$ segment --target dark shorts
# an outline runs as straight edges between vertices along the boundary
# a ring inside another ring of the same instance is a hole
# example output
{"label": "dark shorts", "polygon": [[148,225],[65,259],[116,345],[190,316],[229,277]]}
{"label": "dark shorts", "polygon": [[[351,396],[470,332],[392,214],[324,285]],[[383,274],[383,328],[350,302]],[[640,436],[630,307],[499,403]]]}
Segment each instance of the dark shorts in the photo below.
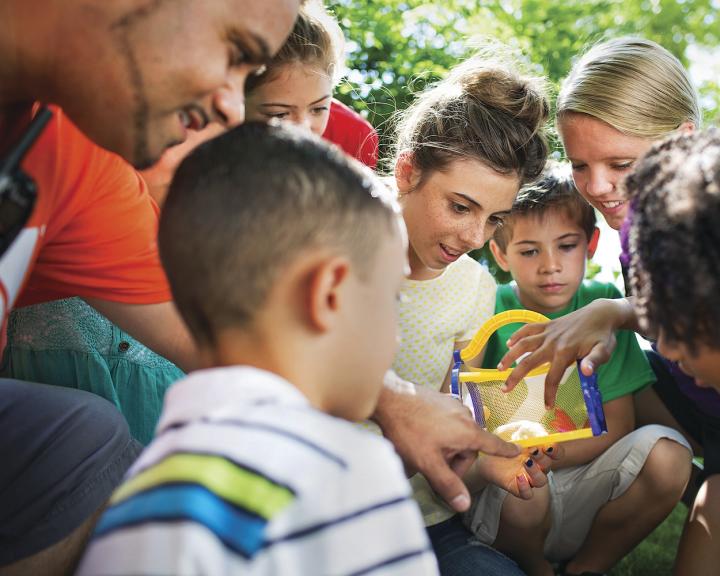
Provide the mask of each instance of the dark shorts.
{"label": "dark shorts", "polygon": [[58,542],[70,534],[104,504],[142,447],[132,439],[124,419],[114,406],[98,396],[78,390],[0,378],[0,565],[8,564],[32,555]]}
{"label": "dark shorts", "polygon": [[704,469],[699,479],[700,483],[709,476],[720,473],[720,418],[711,416],[699,410],[694,402],[679,389],[671,373],[659,355],[653,351],[647,351],[647,357],[657,378],[653,388],[665,406],[682,427],[692,438],[698,444],[703,447]]}

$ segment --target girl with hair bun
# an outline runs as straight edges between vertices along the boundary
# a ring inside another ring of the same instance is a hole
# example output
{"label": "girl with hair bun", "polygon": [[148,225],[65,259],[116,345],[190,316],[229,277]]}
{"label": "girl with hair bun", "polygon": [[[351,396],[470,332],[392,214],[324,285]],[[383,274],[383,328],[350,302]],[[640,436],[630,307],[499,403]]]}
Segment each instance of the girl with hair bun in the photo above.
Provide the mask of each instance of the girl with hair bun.
{"label": "girl with hair bun", "polygon": [[[463,348],[483,323],[494,314],[496,284],[487,269],[466,254],[483,246],[508,213],[521,185],[536,178],[542,171],[548,152],[544,130],[550,109],[541,83],[484,54],[477,54],[452,69],[446,78],[420,93],[412,105],[398,116],[394,178],[408,233],[409,275],[401,291],[399,306],[400,346],[393,365],[394,375],[417,386],[424,394],[448,391],[449,371],[454,349]],[[514,562],[491,548],[478,545],[457,514],[442,501],[423,474],[416,473],[411,481],[443,574],[498,574],[507,575],[523,574]],[[491,482],[504,487],[519,497],[530,498],[534,489],[547,483],[543,471],[549,467],[552,459],[540,451],[535,460],[526,454],[511,458],[481,458],[464,480],[478,488]],[[380,420],[384,433],[392,440],[393,426]],[[425,422],[428,432],[437,424]]]}

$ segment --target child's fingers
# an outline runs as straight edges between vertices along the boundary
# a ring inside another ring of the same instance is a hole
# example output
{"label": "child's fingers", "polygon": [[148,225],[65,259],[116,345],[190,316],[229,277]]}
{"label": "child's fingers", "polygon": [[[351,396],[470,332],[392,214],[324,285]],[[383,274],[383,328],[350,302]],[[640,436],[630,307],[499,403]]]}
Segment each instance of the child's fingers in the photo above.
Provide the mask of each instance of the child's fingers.
{"label": "child's fingers", "polygon": [[588,376],[592,375],[596,367],[607,362],[609,359],[616,345],[616,339],[614,333],[611,332],[606,342],[597,343],[585,357],[580,361],[581,369],[584,375]]}
{"label": "child's fingers", "polygon": [[[539,466],[533,458],[527,458],[524,462],[524,473],[528,478],[531,486],[536,488],[544,486],[547,482],[547,477],[541,466]],[[547,459],[548,463],[549,459]]]}
{"label": "child's fingers", "polygon": [[543,447],[543,451],[548,457],[554,461],[560,460],[564,455],[565,450],[562,444],[554,444]]}
{"label": "child's fingers", "polygon": [[532,487],[529,482],[527,478],[524,474],[519,474],[516,478],[517,492],[517,496],[522,499],[527,500],[531,499],[533,495]]}
{"label": "child's fingers", "polygon": [[529,453],[530,458],[535,462],[535,466],[539,467],[543,473],[547,473],[553,466],[553,459],[549,456],[542,450],[540,448],[536,448]]}

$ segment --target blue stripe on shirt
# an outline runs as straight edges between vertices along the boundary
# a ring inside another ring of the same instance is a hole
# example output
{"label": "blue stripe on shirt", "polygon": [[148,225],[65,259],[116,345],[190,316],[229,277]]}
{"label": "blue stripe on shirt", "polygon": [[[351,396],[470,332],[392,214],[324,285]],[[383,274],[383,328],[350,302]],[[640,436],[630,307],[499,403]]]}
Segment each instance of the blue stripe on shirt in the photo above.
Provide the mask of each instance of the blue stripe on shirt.
{"label": "blue stripe on shirt", "polygon": [[208,528],[228,547],[246,558],[250,558],[263,547],[267,522],[263,519],[231,505],[201,486],[184,484],[167,486],[138,494],[107,510],[96,527],[94,537],[99,538],[114,531],[148,523],[165,522],[173,522],[179,520],[194,522]]}

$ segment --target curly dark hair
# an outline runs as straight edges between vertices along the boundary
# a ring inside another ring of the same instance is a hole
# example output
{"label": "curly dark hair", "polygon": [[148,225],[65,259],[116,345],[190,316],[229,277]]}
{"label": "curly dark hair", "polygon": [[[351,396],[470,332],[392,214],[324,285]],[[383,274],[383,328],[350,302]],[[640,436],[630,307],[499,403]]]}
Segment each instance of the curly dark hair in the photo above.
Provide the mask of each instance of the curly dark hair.
{"label": "curly dark hair", "polygon": [[642,326],[655,332],[659,329],[669,341],[681,342],[692,350],[700,343],[713,348],[720,348],[720,129],[711,128],[704,131],[687,134],[677,134],[655,145],[640,162],[625,184],[633,211],[630,235],[631,261],[631,282],[633,293],[637,295],[637,311]]}

